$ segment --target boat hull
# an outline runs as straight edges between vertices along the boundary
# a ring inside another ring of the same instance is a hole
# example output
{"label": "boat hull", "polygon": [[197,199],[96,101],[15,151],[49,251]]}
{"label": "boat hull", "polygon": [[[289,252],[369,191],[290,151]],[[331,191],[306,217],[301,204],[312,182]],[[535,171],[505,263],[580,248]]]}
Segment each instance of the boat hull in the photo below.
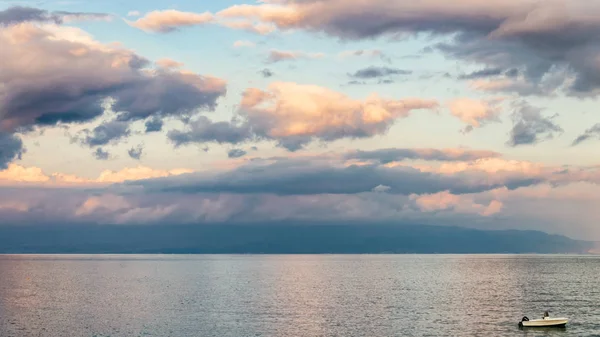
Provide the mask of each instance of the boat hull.
{"label": "boat hull", "polygon": [[568,322],[568,319],[564,318],[554,318],[552,319],[544,319],[534,320],[524,321],[520,322],[520,325],[524,327],[559,327],[557,328],[565,327]]}

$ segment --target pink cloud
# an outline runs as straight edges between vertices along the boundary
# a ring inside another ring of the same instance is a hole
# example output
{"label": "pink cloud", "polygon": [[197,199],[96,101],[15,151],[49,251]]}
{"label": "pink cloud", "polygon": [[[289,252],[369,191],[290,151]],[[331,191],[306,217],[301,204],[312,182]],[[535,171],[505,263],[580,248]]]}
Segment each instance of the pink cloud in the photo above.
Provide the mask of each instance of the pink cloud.
{"label": "pink cloud", "polygon": [[497,200],[493,200],[487,205],[477,203],[473,200],[473,196],[467,195],[454,195],[447,191],[436,193],[435,194],[415,195],[411,195],[411,198],[422,212],[451,211],[461,213],[475,213],[487,217],[499,213],[503,207],[503,203]]}
{"label": "pink cloud", "polygon": [[321,53],[307,53],[299,51],[286,51],[272,50],[269,55],[267,62],[271,63],[275,63],[288,60],[307,59],[316,59],[325,57],[325,54]]}
{"label": "pink cloud", "polygon": [[143,17],[133,22],[129,22],[130,25],[145,31],[150,32],[164,33],[173,31],[181,27],[193,26],[206,24],[211,22],[214,20],[214,16],[210,13],[206,12],[201,14],[174,10],[164,10],[162,11],[153,11],[147,14]]}
{"label": "pink cloud", "polygon": [[58,173],[47,174],[41,169],[37,167],[25,167],[15,164],[9,164],[7,169],[0,171],[0,186],[23,186],[21,185],[54,187],[59,186],[74,186],[105,185],[122,182],[181,175],[194,172],[193,170],[187,169],[158,170],[142,166],[131,168],[124,168],[118,171],[106,170],[101,173],[97,178],[93,179],[82,178],[74,175],[57,172]]}
{"label": "pink cloud", "polygon": [[159,66],[166,69],[174,69],[183,67],[184,64],[168,58],[163,58],[158,60],[157,59],[156,64]]}
{"label": "pink cloud", "polygon": [[254,23],[250,21],[245,20],[229,21],[224,21],[220,20],[218,23],[223,26],[233,29],[246,31],[262,35],[264,35],[274,32],[275,28],[272,24],[258,23]]}
{"label": "pink cloud", "polygon": [[239,41],[235,41],[233,45],[236,48],[241,48],[245,47],[252,48],[256,46],[255,43],[254,43],[250,41],[238,40]]}
{"label": "pink cloud", "polygon": [[469,131],[473,128],[478,128],[489,122],[499,121],[498,117],[501,111],[500,107],[498,105],[502,100],[489,100],[485,101],[466,98],[459,98],[451,101],[448,104],[451,114],[459,119],[468,125],[465,131]]}
{"label": "pink cloud", "polygon": [[355,138],[366,137],[385,133],[397,119],[407,117],[411,111],[419,109],[435,109],[438,105],[437,101],[415,98],[410,98],[397,100],[385,99],[374,94],[363,100],[356,100],[334,91],[319,86],[305,85],[287,82],[274,82],[265,91],[253,88],[245,90],[241,104],[242,114],[257,133],[266,137],[279,140],[294,148],[308,142],[314,138],[328,140],[343,138]]}

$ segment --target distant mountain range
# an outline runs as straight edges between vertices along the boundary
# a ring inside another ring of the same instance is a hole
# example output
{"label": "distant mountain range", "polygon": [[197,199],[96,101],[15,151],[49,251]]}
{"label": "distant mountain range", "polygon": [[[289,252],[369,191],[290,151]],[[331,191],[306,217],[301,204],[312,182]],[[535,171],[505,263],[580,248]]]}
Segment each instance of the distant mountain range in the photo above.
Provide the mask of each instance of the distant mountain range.
{"label": "distant mountain range", "polygon": [[88,225],[0,226],[0,253],[84,253],[95,254],[99,253],[148,254],[153,253],[182,254],[355,254],[367,253],[440,254],[517,253],[591,253],[595,246],[593,242],[575,240],[562,236],[535,231],[506,230],[502,231],[489,231],[442,226],[377,224],[313,225],[288,223],[284,224],[206,225],[164,225],[156,226]]}

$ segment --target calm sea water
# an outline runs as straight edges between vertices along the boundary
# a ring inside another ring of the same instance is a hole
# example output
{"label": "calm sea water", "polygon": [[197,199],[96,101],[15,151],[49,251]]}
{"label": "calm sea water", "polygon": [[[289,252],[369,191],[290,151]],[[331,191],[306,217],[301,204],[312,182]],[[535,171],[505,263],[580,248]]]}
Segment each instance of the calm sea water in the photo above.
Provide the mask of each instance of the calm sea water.
{"label": "calm sea water", "polygon": [[[0,336],[321,336],[581,336],[600,335],[600,256],[472,256],[366,255],[346,256],[324,255],[290,256],[83,256],[64,256],[0,255]],[[555,316],[566,316],[572,320],[565,330],[520,330],[516,325],[522,316],[540,317],[545,309]]]}

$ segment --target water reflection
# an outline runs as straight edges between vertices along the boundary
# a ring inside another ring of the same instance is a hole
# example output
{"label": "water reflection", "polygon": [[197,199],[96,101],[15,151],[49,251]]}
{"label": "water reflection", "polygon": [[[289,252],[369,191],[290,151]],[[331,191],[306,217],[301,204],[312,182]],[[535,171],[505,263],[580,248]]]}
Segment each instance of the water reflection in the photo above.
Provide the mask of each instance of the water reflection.
{"label": "water reflection", "polygon": [[[600,330],[600,290],[596,285],[600,267],[600,259],[558,256],[438,256],[392,255],[330,256],[290,256],[0,256],[0,336],[140,336],[440,336],[474,336],[576,336],[592,334]],[[532,318],[546,310],[553,315],[570,317],[571,321],[566,329],[519,329],[517,323],[524,314]]]}

